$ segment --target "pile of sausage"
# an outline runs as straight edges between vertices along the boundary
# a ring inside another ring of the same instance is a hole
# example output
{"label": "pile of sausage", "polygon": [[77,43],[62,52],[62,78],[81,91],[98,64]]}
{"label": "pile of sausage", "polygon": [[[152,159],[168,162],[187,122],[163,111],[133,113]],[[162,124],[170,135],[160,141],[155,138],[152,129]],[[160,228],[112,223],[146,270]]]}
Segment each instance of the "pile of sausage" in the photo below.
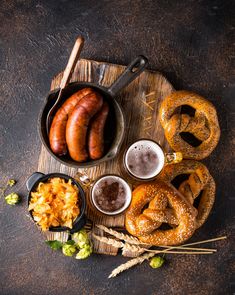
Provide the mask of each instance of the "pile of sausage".
{"label": "pile of sausage", "polygon": [[102,96],[91,88],[83,88],[68,98],[56,113],[53,119],[49,134],[49,140],[51,149],[56,155],[60,156],[64,155],[68,152],[72,159],[78,162],[84,162],[89,159],[94,160],[101,158],[104,152],[104,130],[105,124],[109,111],[108,103],[104,101]]}

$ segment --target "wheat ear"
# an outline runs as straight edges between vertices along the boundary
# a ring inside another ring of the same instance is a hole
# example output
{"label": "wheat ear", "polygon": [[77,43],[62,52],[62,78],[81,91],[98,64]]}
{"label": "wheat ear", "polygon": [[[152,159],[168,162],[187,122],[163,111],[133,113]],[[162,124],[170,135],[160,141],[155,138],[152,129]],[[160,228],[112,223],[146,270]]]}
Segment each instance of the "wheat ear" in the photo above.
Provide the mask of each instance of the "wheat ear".
{"label": "wheat ear", "polygon": [[142,243],[138,238],[119,232],[118,232],[114,230],[103,225],[96,225],[96,227],[97,227],[107,233],[108,233],[113,236],[119,239],[129,243],[131,244],[140,245],[144,245],[143,241]]}
{"label": "wheat ear", "polygon": [[122,264],[113,270],[111,274],[110,274],[108,278],[112,278],[115,277],[122,272],[138,264],[140,264],[147,259],[148,259],[154,256],[156,254],[154,253],[147,253],[140,256],[138,257],[130,260],[123,264]]}
{"label": "wheat ear", "polygon": [[93,233],[92,232],[92,236],[99,241],[118,248],[122,248],[124,250],[128,250],[132,252],[136,252],[140,254],[141,254],[147,250],[147,249],[141,247],[137,245],[133,245],[126,243],[124,243],[120,241],[114,240],[116,239],[108,238],[103,236],[99,236]]}
{"label": "wheat ear", "polygon": [[123,248],[124,252],[126,250],[128,250],[132,252],[138,252],[140,254],[148,250],[149,249],[143,248],[140,246],[127,243],[125,243],[122,248]]}
{"label": "wheat ear", "polygon": [[123,248],[123,250],[128,250],[134,252],[142,251],[146,251],[148,249],[141,248],[140,246],[128,244],[129,243],[124,243],[120,241],[114,240],[116,239],[108,238],[103,236],[99,236],[93,233],[92,232],[92,236],[99,241],[118,248]]}
{"label": "wheat ear", "polygon": [[145,249],[145,251],[152,251],[154,252],[149,252],[137,257],[137,258],[132,259],[113,270],[109,277],[110,278],[117,276],[120,273],[128,269],[137,264],[141,264],[144,260],[148,259],[156,255],[157,254],[161,253],[161,254],[165,253],[178,254],[213,254],[213,252],[184,252],[172,251],[173,248],[177,250],[177,246],[170,248],[162,250],[151,250]]}
{"label": "wheat ear", "polygon": [[125,244],[123,242],[115,240],[115,239],[108,238],[106,237],[102,237],[97,235],[93,233],[92,232],[92,236],[99,241],[109,245],[111,245],[117,248],[120,248],[124,247]]}
{"label": "wheat ear", "polygon": [[[128,243],[126,249],[126,250],[135,251],[139,251],[143,250],[147,251],[148,248],[153,247],[153,245],[141,242],[138,238],[119,232],[116,231],[103,225],[96,225],[98,228],[109,234],[114,236],[115,237]],[[188,246],[202,243],[206,242],[210,242],[218,240],[224,239],[227,237],[220,237],[218,238],[212,239],[200,242],[199,242],[177,246],[178,249],[183,249],[187,248],[189,250],[208,251],[216,252],[216,249],[201,248],[196,248],[188,247]],[[176,246],[171,246],[159,245],[156,247],[171,249],[175,249]],[[141,247],[137,248],[133,248],[135,247],[133,246],[131,250],[130,248],[132,245],[138,245]]]}

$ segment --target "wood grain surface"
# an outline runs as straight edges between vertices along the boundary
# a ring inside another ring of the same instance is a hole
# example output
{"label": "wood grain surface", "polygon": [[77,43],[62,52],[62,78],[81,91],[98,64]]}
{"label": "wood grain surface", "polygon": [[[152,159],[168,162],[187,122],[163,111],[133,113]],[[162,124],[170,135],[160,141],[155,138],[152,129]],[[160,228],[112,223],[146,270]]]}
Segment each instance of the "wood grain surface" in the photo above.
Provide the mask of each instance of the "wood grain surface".
{"label": "wood grain surface", "polygon": [[[120,154],[114,159],[91,168],[85,169],[77,169],[65,166],[52,157],[46,150],[44,146],[42,146],[39,158],[38,171],[45,173],[61,172],[76,178],[77,172],[88,175],[91,180],[95,180],[102,175],[109,174],[117,174],[123,176],[122,171],[122,154],[128,145],[141,138],[147,138],[155,140],[163,147],[165,151],[169,151],[169,147],[165,139],[164,132],[160,124],[158,110],[160,104],[166,95],[170,94],[173,90],[172,86],[163,75],[157,72],[149,71],[145,71],[116,97],[122,107],[126,121],[125,135]],[[124,66],[83,59],[78,61],[72,76],[69,82],[83,81],[95,83],[108,88],[121,74],[125,68]],[[86,188],[87,202],[88,205],[86,213],[87,217],[94,224],[93,231],[96,232],[95,224],[102,224],[111,227],[115,227],[124,228],[124,214],[120,214],[114,217],[101,214],[96,210],[90,201],[90,190]],[[116,255],[119,249],[93,239],[93,243],[95,252],[101,254]],[[62,72],[52,80],[51,87],[51,91],[59,88],[62,76]],[[131,253],[126,252],[124,256],[130,256]],[[48,238],[54,239],[51,232]],[[59,238],[58,232],[55,237]],[[61,239],[65,237],[61,234]]]}

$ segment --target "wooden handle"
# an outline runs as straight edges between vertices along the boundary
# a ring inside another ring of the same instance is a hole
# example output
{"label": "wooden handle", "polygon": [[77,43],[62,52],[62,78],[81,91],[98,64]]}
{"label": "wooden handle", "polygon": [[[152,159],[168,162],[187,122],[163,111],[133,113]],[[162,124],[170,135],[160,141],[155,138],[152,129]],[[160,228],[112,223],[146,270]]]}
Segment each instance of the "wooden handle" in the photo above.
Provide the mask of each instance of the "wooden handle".
{"label": "wooden handle", "polygon": [[173,153],[166,153],[165,156],[165,164],[173,164],[173,163],[175,164],[181,162],[183,160],[183,156],[181,152],[175,152]]}
{"label": "wooden handle", "polygon": [[81,36],[79,36],[76,40],[76,41],[73,48],[66,67],[64,71],[63,77],[60,84],[60,88],[63,89],[67,84],[76,64],[82,50],[84,42],[84,38]]}

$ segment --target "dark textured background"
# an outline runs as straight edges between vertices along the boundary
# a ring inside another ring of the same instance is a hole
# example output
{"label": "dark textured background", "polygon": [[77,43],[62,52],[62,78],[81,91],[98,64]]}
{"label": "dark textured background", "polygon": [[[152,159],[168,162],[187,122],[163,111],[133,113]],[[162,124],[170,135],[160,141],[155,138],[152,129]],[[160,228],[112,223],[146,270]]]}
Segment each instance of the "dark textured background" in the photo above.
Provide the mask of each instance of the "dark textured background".
{"label": "dark textured background", "polygon": [[[232,278],[234,251],[232,240],[234,201],[234,166],[233,159],[234,127],[235,63],[235,17],[235,1],[169,1],[163,0],[151,1],[137,0],[133,1],[61,0],[40,1],[20,0],[0,0],[0,77],[1,81],[0,104],[0,166],[1,184],[11,177],[17,179],[18,183],[15,189],[21,193],[23,201],[19,206],[12,208],[0,200],[0,294],[142,294],[232,294],[235,290],[235,282]],[[168,256],[168,263],[159,270],[152,270],[147,263],[134,268],[112,280],[106,279],[111,270],[126,259],[121,257],[95,256],[83,262],[68,258],[46,247],[40,233],[27,216],[25,181],[28,175],[36,170],[40,147],[40,143],[36,127],[38,114],[48,90],[53,76],[65,66],[75,39],[81,33],[87,40],[81,57],[126,64],[138,54],[145,54],[150,60],[149,68],[161,71],[177,89],[189,89],[203,95],[215,104],[218,111],[222,133],[221,140],[215,152],[205,161],[217,183],[217,197],[213,211],[207,222],[194,236],[194,240],[210,238],[227,233],[230,239],[216,244],[219,253],[211,256]]]}

